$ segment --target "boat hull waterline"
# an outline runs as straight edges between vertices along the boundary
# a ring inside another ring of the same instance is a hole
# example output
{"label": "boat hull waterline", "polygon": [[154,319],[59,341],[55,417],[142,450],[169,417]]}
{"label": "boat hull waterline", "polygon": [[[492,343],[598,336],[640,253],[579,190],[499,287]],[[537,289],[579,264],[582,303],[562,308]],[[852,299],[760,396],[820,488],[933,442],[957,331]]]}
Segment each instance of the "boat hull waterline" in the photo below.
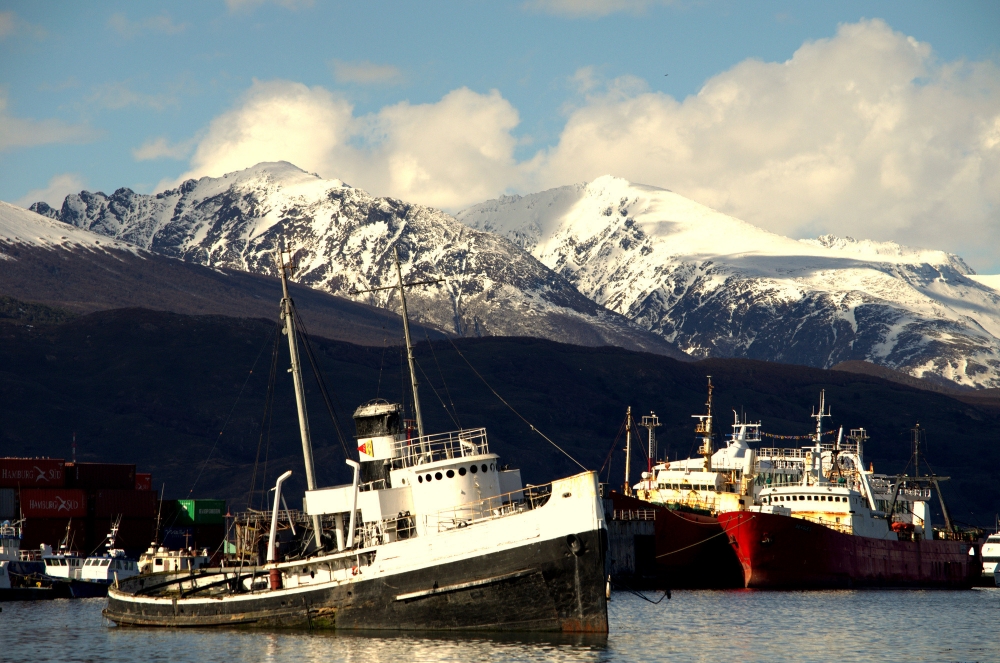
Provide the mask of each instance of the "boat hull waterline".
{"label": "boat hull waterline", "polygon": [[868,587],[914,587],[959,589],[972,587],[981,572],[981,561],[972,544],[960,541],[934,540],[907,541],[883,540],[842,533],[817,523],[784,515],[744,511],[719,514],[719,520],[744,569],[744,581],[747,588],[770,589],[812,589]]}

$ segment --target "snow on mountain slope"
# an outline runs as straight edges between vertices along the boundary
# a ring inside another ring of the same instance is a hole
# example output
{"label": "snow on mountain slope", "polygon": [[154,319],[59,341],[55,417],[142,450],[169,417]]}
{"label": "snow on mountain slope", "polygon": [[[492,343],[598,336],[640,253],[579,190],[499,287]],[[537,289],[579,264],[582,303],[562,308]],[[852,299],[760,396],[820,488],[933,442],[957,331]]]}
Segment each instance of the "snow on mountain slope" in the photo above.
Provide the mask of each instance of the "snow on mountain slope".
{"label": "snow on mountain slope", "polygon": [[1000,387],[1000,292],[985,285],[959,257],[939,251],[915,249],[894,244],[829,236],[798,241],[771,233],[665,190],[606,176],[587,184],[563,187],[523,197],[507,196],[474,206],[456,215],[467,226],[507,236],[575,285],[585,295],[671,341],[694,356],[743,357],[829,367],[843,360],[864,359],[922,377],[939,377],[969,386]]}
{"label": "snow on mountain slope", "polygon": [[[122,241],[111,241],[96,234],[74,228],[0,200],[0,243],[15,244],[51,249],[56,248],[68,249],[83,248],[91,250],[103,250],[112,249],[130,252],[139,255],[139,248]],[[0,250],[0,259],[13,259],[8,255]]]}
{"label": "snow on mountain slope", "polygon": [[326,180],[284,162],[263,164],[221,177],[185,181],[179,188],[145,196],[123,188],[110,195],[85,192],[67,197],[59,211],[37,202],[31,209],[62,222],[132,243],[153,251],[192,262],[262,274],[273,274],[273,252],[280,236],[294,241],[299,267],[294,277],[299,283],[392,310],[398,310],[398,298],[391,290],[357,295],[360,290],[391,285],[397,282],[391,252],[398,247],[405,280],[446,279],[440,283],[413,288],[408,294],[411,315],[418,321],[462,335],[535,336],[584,345],[616,345],[680,357],[686,356],[665,340],[584,297],[571,284],[506,239],[466,227],[444,212],[387,198],[377,198],[337,180]]}

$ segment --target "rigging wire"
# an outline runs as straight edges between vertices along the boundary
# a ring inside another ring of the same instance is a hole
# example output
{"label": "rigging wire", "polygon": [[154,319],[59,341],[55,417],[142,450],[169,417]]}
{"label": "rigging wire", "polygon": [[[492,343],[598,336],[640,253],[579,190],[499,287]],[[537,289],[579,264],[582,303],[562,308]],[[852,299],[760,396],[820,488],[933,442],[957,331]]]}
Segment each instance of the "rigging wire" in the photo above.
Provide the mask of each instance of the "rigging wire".
{"label": "rigging wire", "polygon": [[452,346],[458,354],[466,363],[475,374],[494,395],[532,430],[552,445],[586,472],[587,468],[571,455],[547,436],[539,430],[503,398],[484,378],[458,348],[450,337],[447,337]]}
{"label": "rigging wire", "polygon": [[298,314],[297,309],[292,307],[296,325],[296,329],[303,346],[305,347],[307,357],[311,366],[325,404],[332,419],[339,440],[341,444],[346,458],[349,459],[352,457],[348,454],[347,446],[337,415],[329,396],[328,389],[316,362],[305,326]]}
{"label": "rigging wire", "polygon": [[[266,424],[267,442],[269,448],[271,423],[273,421],[274,387],[276,379],[279,350],[279,335],[273,334],[274,340],[267,390],[265,397],[264,410],[261,422],[261,426],[254,466],[247,498],[247,508],[253,508],[253,497],[256,486],[257,475],[260,463],[261,450],[265,437],[265,426]],[[265,462],[265,471],[262,477],[262,482],[266,480],[266,460]]]}
{"label": "rigging wire", "polygon": [[[245,389],[262,354],[270,338],[268,338],[262,346],[246,378],[220,431],[196,478],[189,491],[188,496],[190,497],[193,492],[217,446],[223,435]],[[277,325],[272,330],[272,335],[276,333]]]}
{"label": "rigging wire", "polygon": [[429,337],[428,331],[425,326],[424,329],[425,337],[431,350],[432,356],[437,367],[446,394],[452,410],[451,414],[455,415],[452,418],[458,428],[461,429],[461,425],[459,419],[456,406],[455,406],[442,370],[437,358],[433,345]]}
{"label": "rigging wire", "polygon": [[442,405],[449,417],[458,429],[462,428],[456,419],[448,409],[447,405],[441,397],[438,391],[434,386],[418,361],[414,357],[414,362],[421,374],[425,378],[426,382]]}

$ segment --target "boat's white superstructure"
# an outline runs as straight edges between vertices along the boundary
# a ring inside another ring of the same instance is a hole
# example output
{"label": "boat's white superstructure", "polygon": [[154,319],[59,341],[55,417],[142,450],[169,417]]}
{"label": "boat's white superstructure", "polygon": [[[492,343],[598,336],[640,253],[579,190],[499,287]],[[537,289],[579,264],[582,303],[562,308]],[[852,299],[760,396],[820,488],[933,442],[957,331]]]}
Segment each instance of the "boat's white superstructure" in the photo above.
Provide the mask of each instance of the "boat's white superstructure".
{"label": "boat's white superstructure", "polygon": [[983,562],[983,575],[984,579],[992,581],[996,571],[1000,562],[1000,532],[988,536],[981,549],[981,553]]}

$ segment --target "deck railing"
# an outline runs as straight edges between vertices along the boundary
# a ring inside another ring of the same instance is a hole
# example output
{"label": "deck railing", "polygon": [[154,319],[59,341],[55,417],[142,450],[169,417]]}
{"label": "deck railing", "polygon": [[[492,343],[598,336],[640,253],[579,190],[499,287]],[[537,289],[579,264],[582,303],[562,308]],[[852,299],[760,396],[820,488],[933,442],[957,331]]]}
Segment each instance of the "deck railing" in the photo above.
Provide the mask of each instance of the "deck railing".
{"label": "deck railing", "polygon": [[406,467],[426,463],[468,456],[475,456],[489,453],[485,428],[475,428],[430,435],[395,442],[395,455],[397,460],[401,460]]}
{"label": "deck railing", "polygon": [[481,521],[492,520],[539,508],[549,501],[553,483],[549,483],[538,486],[529,485],[522,489],[444,509],[424,516],[425,529],[440,532],[471,525]]}

